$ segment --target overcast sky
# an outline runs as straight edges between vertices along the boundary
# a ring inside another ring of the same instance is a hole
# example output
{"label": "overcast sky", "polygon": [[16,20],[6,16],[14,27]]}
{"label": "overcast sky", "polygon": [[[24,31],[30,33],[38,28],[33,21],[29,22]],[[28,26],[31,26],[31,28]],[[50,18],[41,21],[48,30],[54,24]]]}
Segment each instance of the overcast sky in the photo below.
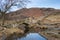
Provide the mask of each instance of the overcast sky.
{"label": "overcast sky", "polygon": [[29,0],[32,2],[27,4],[27,8],[36,7],[48,7],[60,9],[60,0]]}

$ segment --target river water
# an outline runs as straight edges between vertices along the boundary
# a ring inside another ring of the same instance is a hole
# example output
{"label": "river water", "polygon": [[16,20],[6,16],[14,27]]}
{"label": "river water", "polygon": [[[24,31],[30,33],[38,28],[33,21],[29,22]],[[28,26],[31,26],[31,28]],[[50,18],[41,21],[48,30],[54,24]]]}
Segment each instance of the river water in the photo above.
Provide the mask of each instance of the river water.
{"label": "river water", "polygon": [[30,33],[25,36],[17,39],[18,40],[48,40],[39,34],[37,33]]}

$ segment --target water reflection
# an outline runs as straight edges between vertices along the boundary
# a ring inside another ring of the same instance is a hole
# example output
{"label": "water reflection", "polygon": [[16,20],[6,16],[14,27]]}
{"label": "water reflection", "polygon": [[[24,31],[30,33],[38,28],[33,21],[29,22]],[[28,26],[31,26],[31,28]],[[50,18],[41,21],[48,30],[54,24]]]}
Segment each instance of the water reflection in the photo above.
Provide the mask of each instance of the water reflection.
{"label": "water reflection", "polygon": [[46,39],[37,33],[30,33],[25,36],[27,37],[18,38],[18,40],[46,40]]}

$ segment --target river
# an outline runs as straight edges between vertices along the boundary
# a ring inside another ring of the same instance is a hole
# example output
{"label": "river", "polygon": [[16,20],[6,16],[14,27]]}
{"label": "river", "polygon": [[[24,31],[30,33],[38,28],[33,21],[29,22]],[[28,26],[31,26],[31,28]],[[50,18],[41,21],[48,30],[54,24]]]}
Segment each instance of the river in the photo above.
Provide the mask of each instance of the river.
{"label": "river", "polygon": [[29,33],[25,36],[20,38],[17,38],[17,40],[47,40],[47,39],[40,35],[41,34],[35,33]]}

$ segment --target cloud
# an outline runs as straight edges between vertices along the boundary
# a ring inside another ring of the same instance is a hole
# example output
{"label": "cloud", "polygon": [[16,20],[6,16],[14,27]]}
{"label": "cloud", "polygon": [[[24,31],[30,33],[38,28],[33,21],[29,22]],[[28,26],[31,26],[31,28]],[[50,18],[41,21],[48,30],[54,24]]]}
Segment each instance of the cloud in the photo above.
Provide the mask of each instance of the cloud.
{"label": "cloud", "polygon": [[29,0],[32,2],[28,4],[27,3],[27,7],[51,7],[56,8],[60,8],[60,0]]}

